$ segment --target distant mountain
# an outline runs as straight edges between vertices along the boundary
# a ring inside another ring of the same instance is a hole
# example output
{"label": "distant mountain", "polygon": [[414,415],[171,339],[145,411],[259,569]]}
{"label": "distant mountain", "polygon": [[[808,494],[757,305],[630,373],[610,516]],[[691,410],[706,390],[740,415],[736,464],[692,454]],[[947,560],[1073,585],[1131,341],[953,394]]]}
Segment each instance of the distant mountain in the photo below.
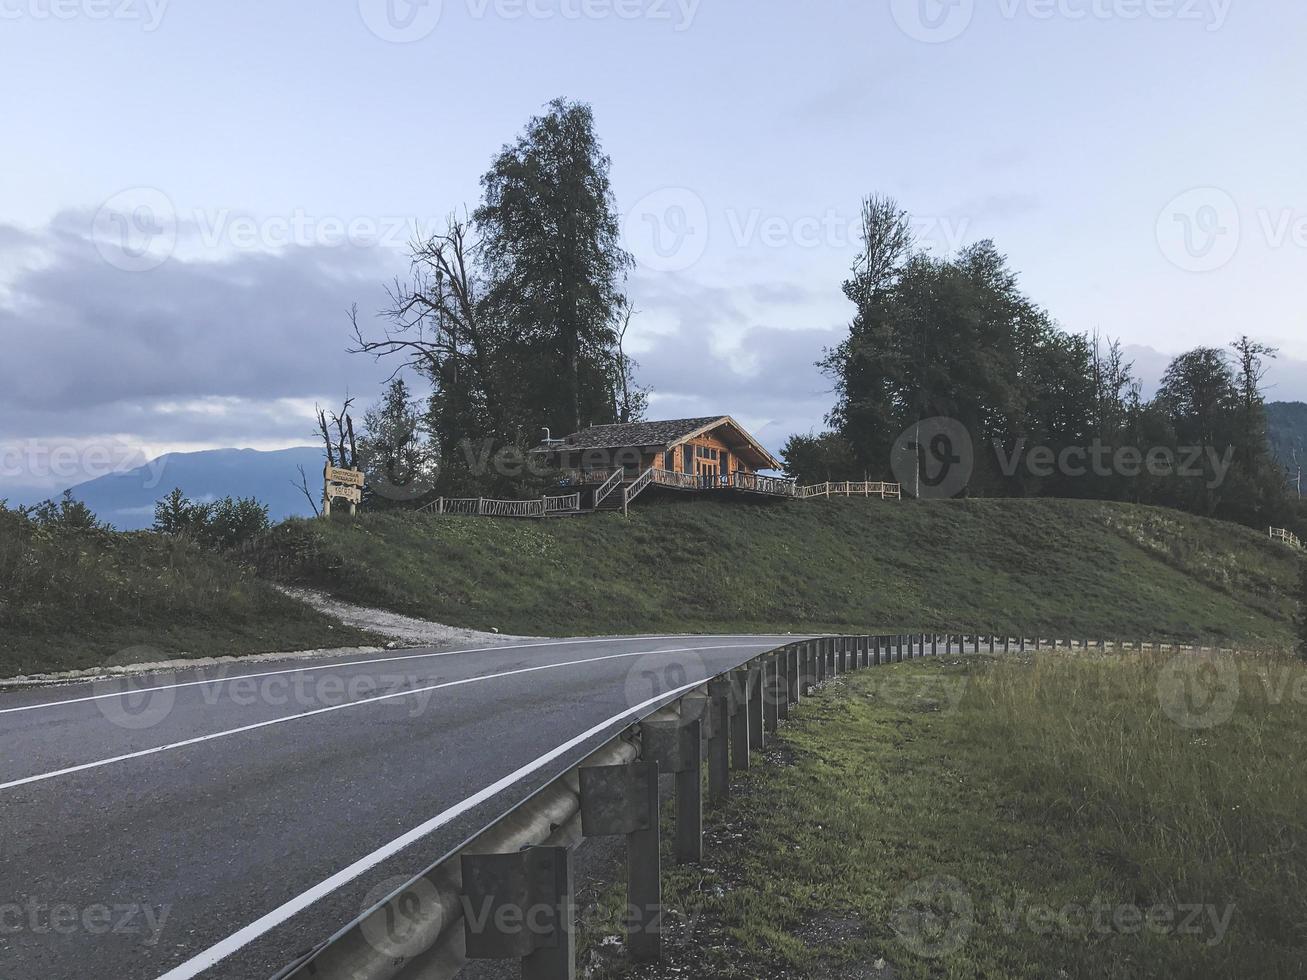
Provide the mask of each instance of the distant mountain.
{"label": "distant mountain", "polygon": [[1267,405],[1268,433],[1273,452],[1286,468],[1295,466],[1294,457],[1296,451],[1297,465],[1307,465],[1307,402],[1276,402]]}
{"label": "distant mountain", "polygon": [[73,487],[73,496],[91,508],[99,518],[122,530],[138,530],[152,526],[155,502],[178,486],[192,500],[207,501],[227,496],[255,498],[269,507],[270,517],[274,522],[290,516],[309,516],[313,511],[296,485],[300,481],[297,466],[303,466],[311,491],[320,492],[323,457],[321,448],[301,447],[271,452],[236,449],[167,454],[133,470],[103,476]]}

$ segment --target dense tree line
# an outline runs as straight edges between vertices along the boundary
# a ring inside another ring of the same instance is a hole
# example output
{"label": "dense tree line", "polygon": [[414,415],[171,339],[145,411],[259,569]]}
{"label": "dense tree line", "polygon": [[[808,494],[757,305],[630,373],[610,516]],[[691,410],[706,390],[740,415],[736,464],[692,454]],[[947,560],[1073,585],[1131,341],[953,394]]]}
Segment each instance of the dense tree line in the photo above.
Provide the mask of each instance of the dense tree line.
{"label": "dense tree line", "polygon": [[429,467],[436,487],[446,493],[473,486],[484,492],[515,478],[509,466],[487,471],[485,450],[521,452],[536,444],[545,428],[560,436],[587,425],[639,419],[647,402],[620,344],[630,313],[623,286],[633,259],[620,246],[620,227],[610,182],[610,160],[601,148],[589,106],[558,99],[529,122],[522,136],[504,147],[481,180],[482,200],[470,217],[452,218],[442,232],[412,245],[412,282],[394,284],[378,336],[353,317],[355,351],[399,359],[429,383],[432,394],[414,417],[408,392],[391,389],[371,417],[360,450],[371,470]]}
{"label": "dense tree line", "polygon": [[855,309],[848,336],[818,363],[834,385],[836,404],[828,416],[829,432],[792,438],[782,453],[790,473],[802,481],[894,479],[891,462],[900,434],[921,420],[943,417],[961,423],[969,437],[968,479],[960,492],[977,495],[1082,497],[1161,504],[1256,525],[1297,523],[1281,469],[1269,451],[1265,405],[1260,383],[1273,350],[1243,335],[1224,350],[1200,346],[1172,360],[1153,399],[1147,401],[1119,342],[1066,332],[1019,288],[1017,277],[991,241],[978,242],[950,258],[938,258],[916,247],[907,214],[888,198],[870,198],[863,207],[863,249],[843,290]]}

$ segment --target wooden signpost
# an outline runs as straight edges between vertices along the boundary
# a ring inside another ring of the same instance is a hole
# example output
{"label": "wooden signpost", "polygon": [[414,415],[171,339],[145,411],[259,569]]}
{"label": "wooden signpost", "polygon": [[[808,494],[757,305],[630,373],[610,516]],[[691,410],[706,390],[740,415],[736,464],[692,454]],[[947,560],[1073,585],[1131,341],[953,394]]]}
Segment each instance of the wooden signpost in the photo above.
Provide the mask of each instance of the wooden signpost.
{"label": "wooden signpost", "polygon": [[362,489],[364,485],[364,475],[362,471],[331,466],[325,466],[324,471],[323,517],[330,517],[332,499],[343,499],[349,502],[349,511],[351,515],[355,514],[357,506],[362,501]]}

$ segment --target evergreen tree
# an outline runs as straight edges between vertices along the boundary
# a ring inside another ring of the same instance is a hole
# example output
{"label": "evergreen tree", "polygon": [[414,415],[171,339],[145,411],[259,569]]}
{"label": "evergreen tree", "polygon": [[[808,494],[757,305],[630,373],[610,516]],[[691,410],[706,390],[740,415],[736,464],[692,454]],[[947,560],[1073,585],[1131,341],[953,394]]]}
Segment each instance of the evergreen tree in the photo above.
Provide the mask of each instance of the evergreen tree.
{"label": "evergreen tree", "polygon": [[428,495],[436,484],[439,466],[439,454],[423,431],[423,417],[402,376],[396,376],[388,386],[380,403],[365,413],[363,434],[359,441],[359,461],[364,472],[369,503],[375,506],[385,501],[400,502],[416,501]]}
{"label": "evergreen tree", "polygon": [[506,366],[522,394],[524,438],[533,439],[544,425],[556,432],[575,431],[587,423],[613,422],[625,366],[618,347],[617,331],[625,304],[623,284],[632,259],[620,246],[620,224],[609,179],[610,159],[601,151],[590,106],[557,98],[544,115],[531,119],[524,134],[501,152],[482,181],[483,202],[474,214],[489,285],[486,301],[492,315],[516,341],[511,360]]}

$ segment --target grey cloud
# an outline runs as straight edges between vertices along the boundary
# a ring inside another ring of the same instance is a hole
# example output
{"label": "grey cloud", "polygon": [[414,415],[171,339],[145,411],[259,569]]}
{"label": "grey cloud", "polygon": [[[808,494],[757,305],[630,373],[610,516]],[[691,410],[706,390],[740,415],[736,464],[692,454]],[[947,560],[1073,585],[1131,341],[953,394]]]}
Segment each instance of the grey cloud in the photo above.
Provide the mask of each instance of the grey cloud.
{"label": "grey cloud", "polygon": [[381,282],[404,264],[382,250],[318,247],[289,248],[276,253],[239,253],[221,262],[188,262],[175,258],[148,272],[125,273],[104,262],[88,239],[72,233],[64,217],[42,243],[44,262],[17,275],[0,310],[0,340],[6,349],[0,403],[7,415],[51,413],[65,419],[109,409],[124,414],[155,402],[213,396],[255,399],[306,397],[343,390],[352,378],[382,374],[375,367],[347,354],[346,310],[353,301],[379,306]]}

